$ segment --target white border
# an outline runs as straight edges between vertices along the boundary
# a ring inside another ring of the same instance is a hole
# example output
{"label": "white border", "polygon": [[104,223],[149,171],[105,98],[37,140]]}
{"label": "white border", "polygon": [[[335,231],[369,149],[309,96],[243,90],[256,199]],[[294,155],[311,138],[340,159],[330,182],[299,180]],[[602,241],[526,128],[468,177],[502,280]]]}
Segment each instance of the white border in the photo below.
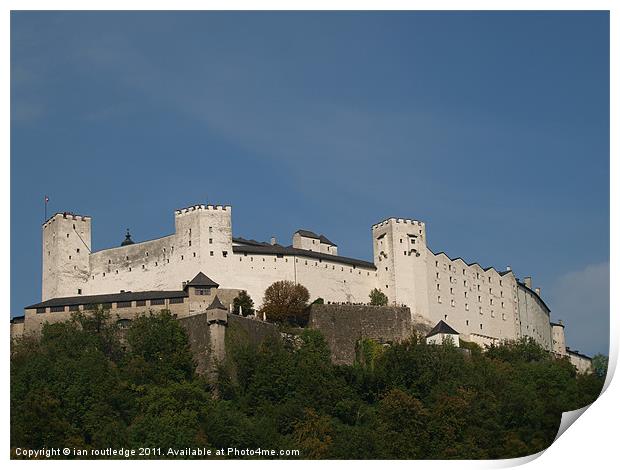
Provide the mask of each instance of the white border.
{"label": "white border", "polygon": [[[4,214],[10,213],[10,75],[10,10],[44,10],[48,9],[69,10],[167,10],[275,10],[279,9],[298,10],[560,10],[610,10],[611,43],[610,47],[611,97],[610,135],[611,139],[611,240],[618,240],[620,235],[617,216],[619,191],[613,183],[618,183],[618,95],[617,91],[619,46],[617,2],[597,0],[591,1],[570,0],[561,2],[548,0],[494,1],[441,1],[430,2],[397,0],[369,1],[318,0],[310,1],[250,1],[246,0],[214,1],[181,0],[171,1],[155,0],[148,2],[132,0],[97,0],[86,3],[70,0],[52,2],[39,0],[9,0],[2,3],[3,14],[0,26],[2,67],[2,136],[2,179],[0,203]],[[571,427],[548,449],[537,456],[506,461],[415,461],[365,462],[360,465],[371,467],[387,465],[403,468],[419,467],[430,468],[495,468],[519,465],[528,462],[531,468],[606,468],[608,463],[614,462],[617,443],[617,419],[619,415],[620,388],[615,380],[610,386],[609,379],[617,364],[618,352],[618,322],[613,314],[610,319],[611,338],[610,345],[610,372],[604,394],[580,417],[577,425]],[[4,381],[2,389],[2,442],[5,448],[4,459],[9,460],[10,451],[9,436],[9,359],[8,340],[2,342],[4,365]],[[9,312],[10,272],[6,248],[10,245],[9,232],[5,229],[1,233],[5,253],[4,262],[0,273],[4,294],[5,312]],[[182,461],[171,465],[185,465],[203,468],[207,466],[242,466],[244,461]],[[610,256],[610,286],[618,286],[618,251],[612,241]],[[40,465],[60,468],[82,466],[83,462],[59,461],[42,461]],[[284,467],[292,464],[287,461],[253,461],[252,465],[261,468]],[[152,467],[165,468],[170,466],[170,462],[137,462],[118,461],[118,465],[148,465]],[[618,292],[611,289],[610,311],[618,311]],[[302,468],[317,465],[314,461],[295,461],[294,466]],[[10,461],[10,465],[17,467],[38,465],[32,462]],[[351,461],[320,463],[327,466],[352,465]],[[88,464],[99,467],[109,466],[110,461],[94,461]],[[7,317],[3,326],[5,338],[9,339],[9,323]]]}

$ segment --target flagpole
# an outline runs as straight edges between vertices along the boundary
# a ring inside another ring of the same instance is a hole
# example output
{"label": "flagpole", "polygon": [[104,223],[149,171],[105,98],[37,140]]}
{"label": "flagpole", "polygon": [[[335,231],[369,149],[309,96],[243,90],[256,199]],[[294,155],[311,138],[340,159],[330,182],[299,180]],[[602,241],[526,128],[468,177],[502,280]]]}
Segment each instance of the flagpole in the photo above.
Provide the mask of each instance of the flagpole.
{"label": "flagpole", "polygon": [[47,195],[45,195],[44,202],[45,209],[45,213],[44,222],[47,221],[47,206],[49,199]]}

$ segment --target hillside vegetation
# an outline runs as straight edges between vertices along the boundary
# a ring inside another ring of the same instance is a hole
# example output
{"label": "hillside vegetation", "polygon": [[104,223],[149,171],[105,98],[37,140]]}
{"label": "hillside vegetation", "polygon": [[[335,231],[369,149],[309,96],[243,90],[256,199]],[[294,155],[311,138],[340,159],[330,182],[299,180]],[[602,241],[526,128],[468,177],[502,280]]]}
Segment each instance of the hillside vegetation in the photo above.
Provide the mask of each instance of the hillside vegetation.
{"label": "hillside vegetation", "polygon": [[122,336],[101,310],[91,316],[77,315],[73,321],[46,325],[39,339],[24,338],[11,345],[11,448],[75,447],[87,449],[156,447],[180,449],[190,447],[257,449],[300,449],[300,459],[407,459],[510,458],[535,453],[549,446],[556,435],[562,412],[583,407],[598,398],[604,379],[596,375],[578,376],[568,360],[556,360],[530,340],[504,344],[484,352],[471,345],[469,355],[454,347],[425,345],[416,335],[404,343],[386,347],[368,341],[360,342],[359,362],[354,366],[333,366],[325,340],[318,331],[304,330],[297,348],[278,341],[269,341],[256,348],[240,342],[228,347],[228,357],[214,386],[195,374],[186,333],[167,311],[137,319]]}

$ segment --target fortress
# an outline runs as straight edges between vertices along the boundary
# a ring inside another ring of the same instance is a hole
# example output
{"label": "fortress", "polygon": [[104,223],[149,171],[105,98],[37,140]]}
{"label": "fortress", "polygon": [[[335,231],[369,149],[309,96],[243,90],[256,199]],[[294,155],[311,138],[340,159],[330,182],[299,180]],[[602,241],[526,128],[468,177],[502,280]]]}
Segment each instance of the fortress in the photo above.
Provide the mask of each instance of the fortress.
{"label": "fortress", "polygon": [[563,324],[550,322],[550,311],[543,299],[539,288],[533,288],[531,276],[518,280],[509,266],[501,271],[431,251],[427,245],[425,222],[401,218],[389,218],[372,226],[373,262],[340,256],[337,245],[323,235],[304,230],[294,232],[291,246],[279,245],[273,237],[270,242],[260,242],[232,236],[232,206],[200,204],[174,211],[175,233],[157,239],[135,243],[128,232],[120,246],[92,252],[91,237],[91,217],[58,212],[43,224],[42,302],[26,307],[24,316],[12,320],[12,335],[39,330],[43,323],[67,318],[72,310],[80,310],[94,303],[104,303],[119,312],[136,312],[152,305],[164,305],[180,316],[188,316],[204,310],[214,300],[211,289],[217,289],[218,300],[229,310],[236,293],[245,289],[259,307],[266,288],[275,281],[288,280],[304,285],[310,293],[311,300],[321,297],[327,303],[368,303],[371,289],[377,288],[387,295],[390,305],[409,308],[412,324],[423,325],[428,329],[442,320],[456,331],[461,339],[485,345],[508,339],[531,337],[545,348],[559,356],[566,356],[583,372],[590,367],[590,358],[566,347]]}

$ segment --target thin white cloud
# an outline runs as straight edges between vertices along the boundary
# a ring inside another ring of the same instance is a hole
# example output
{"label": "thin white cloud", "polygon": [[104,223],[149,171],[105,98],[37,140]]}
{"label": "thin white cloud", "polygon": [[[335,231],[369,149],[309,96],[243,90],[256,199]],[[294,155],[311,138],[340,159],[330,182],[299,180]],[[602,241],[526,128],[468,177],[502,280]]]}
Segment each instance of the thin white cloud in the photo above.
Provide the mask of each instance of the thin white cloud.
{"label": "thin white cloud", "polygon": [[610,267],[609,262],[588,265],[580,270],[567,273],[558,278],[550,290],[549,300],[552,311],[552,315],[555,320],[562,319],[566,326],[567,343],[572,349],[576,349],[589,354],[603,353],[608,354],[609,343],[610,291]]}

